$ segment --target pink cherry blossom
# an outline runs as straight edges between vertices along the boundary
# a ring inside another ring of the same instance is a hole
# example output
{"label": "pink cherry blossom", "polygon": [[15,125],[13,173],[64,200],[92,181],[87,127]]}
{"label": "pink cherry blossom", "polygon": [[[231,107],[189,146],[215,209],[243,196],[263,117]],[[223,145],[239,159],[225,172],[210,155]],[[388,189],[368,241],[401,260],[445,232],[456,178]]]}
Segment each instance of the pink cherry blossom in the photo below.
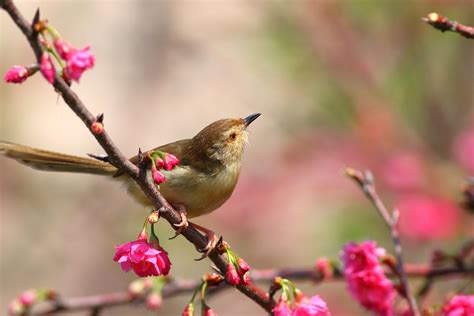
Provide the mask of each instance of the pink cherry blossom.
{"label": "pink cherry blossom", "polygon": [[6,73],[4,77],[4,81],[8,83],[21,83],[25,81],[28,77],[28,71],[26,67],[24,66],[12,66]]}
{"label": "pink cherry blossom", "polygon": [[290,316],[292,315],[292,311],[290,307],[286,298],[282,295],[279,300],[278,302],[272,311],[274,316]]}
{"label": "pink cherry blossom", "polygon": [[90,47],[88,46],[81,50],[75,50],[69,54],[68,53],[67,64],[65,70],[65,74],[68,79],[74,80],[78,82],[84,71],[93,67],[95,63],[95,56],[89,52]]}
{"label": "pink cherry blossom", "polygon": [[372,269],[379,266],[379,258],[385,254],[385,250],[382,248],[378,248],[375,241],[365,241],[359,244],[352,242],[345,245],[343,249],[342,255],[344,263],[344,272],[347,274],[353,274],[353,273],[369,269]]}
{"label": "pink cherry blossom", "polygon": [[327,307],[327,304],[322,300],[320,296],[316,295],[313,296],[309,299],[301,293],[302,294],[297,297],[295,307],[293,311],[292,316],[329,316],[331,315]]}
{"label": "pink cherry blossom", "polygon": [[166,275],[169,273],[171,265],[167,252],[161,248],[156,249],[152,247],[150,243],[143,239],[139,239],[134,241],[123,244],[116,247],[116,252],[113,260],[118,262],[123,270],[127,272],[132,269],[140,277]]}
{"label": "pink cherry blossom", "polygon": [[52,84],[54,83],[54,80],[56,72],[55,68],[53,64],[50,56],[47,52],[43,52],[41,59],[41,62],[40,69],[42,73],[46,80]]}
{"label": "pink cherry blossom", "polygon": [[470,316],[474,315],[474,295],[456,295],[448,302],[443,306],[442,313],[443,316]]}
{"label": "pink cherry blossom", "polygon": [[385,275],[382,267],[379,262],[379,258],[384,256],[385,250],[377,247],[375,241],[366,241],[359,244],[351,242],[346,245],[343,249],[342,257],[344,264],[344,273],[349,290],[353,297],[363,306],[367,309],[373,311],[378,315],[383,316],[388,316],[392,315],[392,303],[395,297],[395,290],[391,281]]}
{"label": "pink cherry blossom", "polygon": [[443,239],[451,237],[459,231],[461,217],[461,213],[456,204],[453,202],[440,197],[421,194],[409,194],[401,197],[399,201],[395,203],[397,208],[400,212],[400,217],[399,221],[400,233],[414,240],[432,240]]}

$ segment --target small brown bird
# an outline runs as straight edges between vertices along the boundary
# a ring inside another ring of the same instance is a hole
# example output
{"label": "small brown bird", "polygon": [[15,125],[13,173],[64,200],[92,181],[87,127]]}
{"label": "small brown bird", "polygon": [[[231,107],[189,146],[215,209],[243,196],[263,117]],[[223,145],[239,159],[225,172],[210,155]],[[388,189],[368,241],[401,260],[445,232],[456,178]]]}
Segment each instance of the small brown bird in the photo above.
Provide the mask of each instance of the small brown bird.
{"label": "small brown bird", "polygon": [[[207,126],[191,139],[186,139],[167,144],[153,149],[173,154],[180,160],[179,165],[171,170],[162,170],[167,180],[159,186],[161,194],[175,207],[179,210],[184,211],[189,218],[201,216],[218,208],[230,197],[236,185],[240,173],[242,153],[248,140],[247,127],[262,114],[256,113],[243,118],[218,120]],[[42,150],[8,142],[0,142],[0,154],[36,169],[50,171],[84,173],[108,176],[124,183],[128,191],[140,204],[151,207],[149,201],[133,180],[126,175],[121,173],[112,165],[105,161]],[[197,228],[204,232],[215,241],[215,234],[200,226],[192,224]],[[136,155],[129,160],[134,163],[139,163]],[[183,228],[187,225],[185,216],[183,216]]]}

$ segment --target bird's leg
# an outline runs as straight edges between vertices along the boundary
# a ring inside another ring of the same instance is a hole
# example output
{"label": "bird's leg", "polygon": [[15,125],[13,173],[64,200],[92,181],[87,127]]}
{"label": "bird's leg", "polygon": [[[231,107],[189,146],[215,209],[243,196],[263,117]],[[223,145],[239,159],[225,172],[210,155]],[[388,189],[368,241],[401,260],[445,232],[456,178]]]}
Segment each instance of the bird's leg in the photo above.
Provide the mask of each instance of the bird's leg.
{"label": "bird's leg", "polygon": [[186,210],[184,206],[185,205],[178,204],[173,207],[180,213],[181,218],[181,222],[179,224],[175,224],[173,225],[179,228],[175,231],[175,235],[169,239],[173,239],[180,235],[184,229],[186,229],[189,225],[186,214]]}
{"label": "bird's leg", "polygon": [[194,260],[199,261],[207,257],[214,248],[218,245],[220,240],[217,236],[213,231],[201,226],[194,223],[189,222],[195,229],[203,233],[207,237],[208,241],[207,245],[203,248],[197,250],[203,253],[201,257]]}

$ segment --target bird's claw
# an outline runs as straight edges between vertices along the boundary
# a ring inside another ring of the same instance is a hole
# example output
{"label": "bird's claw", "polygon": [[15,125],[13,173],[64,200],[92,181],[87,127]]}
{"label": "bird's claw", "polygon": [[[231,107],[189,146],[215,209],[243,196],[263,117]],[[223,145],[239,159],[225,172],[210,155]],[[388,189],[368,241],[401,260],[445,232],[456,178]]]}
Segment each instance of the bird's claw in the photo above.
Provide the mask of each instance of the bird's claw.
{"label": "bird's claw", "polygon": [[222,237],[218,238],[216,234],[214,232],[210,231],[206,234],[208,241],[207,245],[203,248],[197,249],[199,252],[203,253],[201,257],[194,260],[196,261],[200,261],[208,257],[211,252],[222,242]]}
{"label": "bird's claw", "polygon": [[180,212],[181,219],[180,223],[176,224],[172,224],[176,227],[178,227],[179,228],[175,231],[175,235],[174,236],[169,238],[170,240],[174,239],[180,235],[184,229],[186,229],[189,225],[185,212]]}

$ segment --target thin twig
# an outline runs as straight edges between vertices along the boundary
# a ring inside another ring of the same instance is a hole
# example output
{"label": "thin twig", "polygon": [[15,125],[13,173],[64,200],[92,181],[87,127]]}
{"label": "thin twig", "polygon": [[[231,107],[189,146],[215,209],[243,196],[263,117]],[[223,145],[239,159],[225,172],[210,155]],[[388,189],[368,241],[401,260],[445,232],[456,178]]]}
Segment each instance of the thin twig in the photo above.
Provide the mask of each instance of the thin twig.
{"label": "thin twig", "polygon": [[[160,214],[170,223],[171,227],[176,230],[181,220],[180,214],[165,200],[156,187],[148,177],[139,177],[139,169],[125,157],[116,146],[105,130],[102,133],[93,135],[102,147],[109,157],[110,163],[131,177],[137,183],[148,198],[155,209],[164,211]],[[74,113],[80,118],[89,130],[97,117],[91,113],[76,94],[62,78],[56,75],[54,85],[54,87]],[[18,10],[12,0],[1,0],[0,5],[10,16],[14,22],[26,37],[35,54],[38,63],[41,62],[42,49],[38,41],[37,35],[32,27]],[[252,284],[246,286],[240,285],[236,288],[269,312],[273,309],[275,303],[266,292]],[[208,242],[206,237],[201,234],[191,225],[190,225],[180,233],[198,249],[204,249]],[[225,274],[227,263],[225,256],[221,255],[216,249],[211,252],[209,257],[222,273]]]}
{"label": "thin twig", "polygon": [[[31,311],[29,315],[33,316],[48,315],[67,312],[74,312],[84,310],[106,309],[111,307],[129,304],[143,305],[145,301],[145,296],[136,297],[127,292],[113,293],[82,297],[61,298],[56,305],[54,300],[51,305],[36,309]],[[251,280],[259,282],[273,282],[274,278],[278,276],[294,280],[307,281],[318,283],[326,281],[343,281],[344,277],[339,269],[336,268],[331,278],[325,278],[324,274],[314,268],[283,268],[281,269],[273,269],[251,270]],[[459,266],[431,268],[429,265],[411,264],[407,264],[405,268],[408,276],[412,278],[428,278],[433,282],[438,279],[456,276],[467,277],[470,275],[474,276],[474,267],[457,267]],[[201,279],[194,280],[178,279],[169,281],[163,288],[162,293],[163,298],[192,293],[202,283]],[[215,294],[231,287],[222,282],[219,286],[210,288],[208,294]],[[391,273],[387,272],[390,277],[397,277]]]}
{"label": "thin twig", "polygon": [[459,34],[463,37],[473,39],[474,37],[474,27],[464,25],[455,21],[452,21],[445,17],[439,14],[432,12],[425,17],[421,19],[435,28],[443,32],[448,31],[454,32]]}
{"label": "thin twig", "polygon": [[395,252],[396,260],[396,265],[395,267],[400,280],[400,284],[403,290],[403,293],[407,300],[411,311],[414,316],[419,316],[420,314],[415,298],[409,286],[406,273],[404,268],[402,248],[398,230],[397,228],[398,212],[396,209],[391,214],[387,209],[377,193],[375,188],[373,174],[369,171],[363,172],[349,168],[346,169],[346,174],[356,181],[362,189],[365,194],[379,212],[390,230]]}

